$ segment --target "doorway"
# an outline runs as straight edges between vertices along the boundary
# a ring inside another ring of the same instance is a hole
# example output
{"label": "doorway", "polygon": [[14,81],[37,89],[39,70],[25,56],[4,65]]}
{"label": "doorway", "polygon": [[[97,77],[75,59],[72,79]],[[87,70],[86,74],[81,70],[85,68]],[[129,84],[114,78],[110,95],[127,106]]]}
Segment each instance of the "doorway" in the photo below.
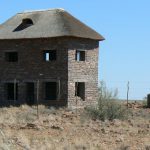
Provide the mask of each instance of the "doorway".
{"label": "doorway", "polygon": [[57,82],[46,82],[45,85],[45,99],[48,100],[56,100],[57,98]]}
{"label": "doorway", "polygon": [[26,84],[26,103],[29,105],[33,105],[35,100],[34,101],[35,98],[35,94],[34,96],[35,92],[34,94],[34,87],[35,89],[34,85],[35,86],[33,82],[29,82],[27,83]]}
{"label": "doorway", "polygon": [[75,96],[76,96],[80,97],[84,102],[85,99],[85,83],[83,82],[75,82]]}
{"label": "doorway", "polygon": [[15,83],[8,83],[6,84],[7,88],[7,100],[17,100],[18,98],[18,83],[14,84]]}

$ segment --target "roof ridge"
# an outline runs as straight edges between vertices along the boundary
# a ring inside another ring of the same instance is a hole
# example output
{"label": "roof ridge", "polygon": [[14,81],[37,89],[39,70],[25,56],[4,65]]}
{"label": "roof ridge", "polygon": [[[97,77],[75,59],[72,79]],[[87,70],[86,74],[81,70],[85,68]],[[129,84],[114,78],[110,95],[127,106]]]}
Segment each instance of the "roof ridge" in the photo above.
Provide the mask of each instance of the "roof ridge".
{"label": "roof ridge", "polygon": [[40,12],[53,11],[59,11],[64,12],[66,10],[62,8],[53,8],[51,9],[46,9],[32,10],[26,10],[22,12],[18,13],[19,14],[29,13]]}

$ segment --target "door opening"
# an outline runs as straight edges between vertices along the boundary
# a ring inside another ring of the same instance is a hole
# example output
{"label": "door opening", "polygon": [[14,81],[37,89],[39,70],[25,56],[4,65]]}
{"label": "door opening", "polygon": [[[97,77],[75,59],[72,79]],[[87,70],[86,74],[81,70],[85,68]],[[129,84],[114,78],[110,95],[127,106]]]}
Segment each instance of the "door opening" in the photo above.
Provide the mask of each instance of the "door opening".
{"label": "door opening", "polygon": [[35,99],[34,92],[34,83],[32,82],[28,82],[30,83],[26,83],[26,103],[29,105],[33,105],[34,103],[34,97]]}
{"label": "door opening", "polygon": [[84,102],[85,99],[85,83],[83,82],[75,82],[75,96],[76,96],[80,97]]}
{"label": "door opening", "polygon": [[18,83],[14,84],[15,83],[8,83],[6,84],[7,88],[7,100],[17,100],[18,98]]}
{"label": "door opening", "polygon": [[57,98],[57,82],[46,82],[45,85],[45,99],[48,100],[56,100]]}

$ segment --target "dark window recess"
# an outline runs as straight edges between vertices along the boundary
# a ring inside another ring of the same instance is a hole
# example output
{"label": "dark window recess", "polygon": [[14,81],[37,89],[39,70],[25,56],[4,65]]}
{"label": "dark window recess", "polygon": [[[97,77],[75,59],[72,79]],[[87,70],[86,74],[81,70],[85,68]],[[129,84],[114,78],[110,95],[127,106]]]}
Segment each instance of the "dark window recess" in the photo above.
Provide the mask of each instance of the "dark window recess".
{"label": "dark window recess", "polygon": [[57,82],[46,82],[45,85],[45,99],[48,100],[56,100],[57,98]]}
{"label": "dark window recess", "polygon": [[55,61],[56,59],[56,50],[47,50],[45,51],[44,52],[44,60],[47,61]]}
{"label": "dark window recess", "polygon": [[34,103],[34,96],[35,98],[34,93],[34,83],[33,82],[29,82],[27,83],[26,84],[26,103],[29,105],[33,105]]}
{"label": "dark window recess", "polygon": [[7,83],[6,85],[7,95],[7,99],[10,100],[17,100],[18,98],[18,84],[16,83],[17,84],[11,83]]}
{"label": "dark window recess", "polygon": [[85,51],[83,51],[77,50],[76,53],[76,60],[79,61],[85,61]]}
{"label": "dark window recess", "polygon": [[5,55],[5,60],[9,62],[17,62],[18,60],[18,53],[16,52],[6,52]]}
{"label": "dark window recess", "polygon": [[20,31],[25,29],[33,25],[33,21],[31,19],[27,18],[25,19],[23,19],[21,24],[15,29],[14,30],[13,32]]}
{"label": "dark window recess", "polygon": [[83,100],[85,100],[85,83],[83,82],[76,82],[75,85],[75,96],[78,96],[79,97]]}

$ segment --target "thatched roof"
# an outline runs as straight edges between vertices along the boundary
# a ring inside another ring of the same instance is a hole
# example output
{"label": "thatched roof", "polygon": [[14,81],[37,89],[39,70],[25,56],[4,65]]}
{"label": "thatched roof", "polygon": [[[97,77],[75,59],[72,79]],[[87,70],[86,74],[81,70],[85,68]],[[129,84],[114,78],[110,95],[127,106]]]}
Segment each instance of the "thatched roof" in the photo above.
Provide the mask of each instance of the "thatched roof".
{"label": "thatched roof", "polygon": [[56,37],[69,36],[86,38],[91,39],[100,40],[104,40],[104,38],[99,34],[95,31],[71,15],[67,12],[62,9],[52,9],[50,10],[25,12],[16,14],[16,15],[8,20],[4,23],[0,25],[0,39],[20,39],[43,38]]}

